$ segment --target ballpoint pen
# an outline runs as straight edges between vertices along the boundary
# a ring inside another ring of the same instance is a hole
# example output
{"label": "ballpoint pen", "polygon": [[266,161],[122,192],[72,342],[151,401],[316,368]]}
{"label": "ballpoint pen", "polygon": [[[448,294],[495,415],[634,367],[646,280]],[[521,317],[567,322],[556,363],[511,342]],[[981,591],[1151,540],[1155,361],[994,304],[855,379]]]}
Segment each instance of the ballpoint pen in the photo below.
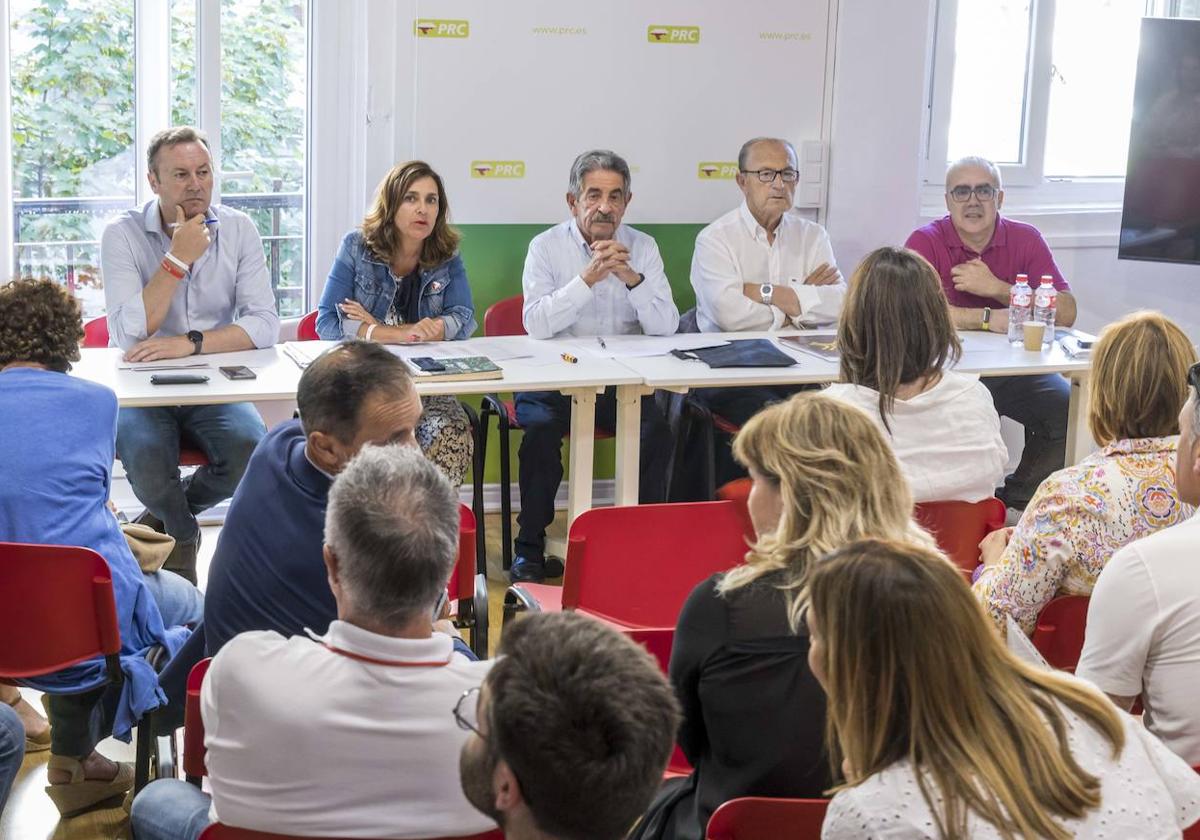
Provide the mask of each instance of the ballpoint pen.
{"label": "ballpoint pen", "polygon": [[[208,226],[215,225],[219,223],[219,219],[215,218],[206,218],[203,223]],[[172,228],[179,227],[178,223],[168,223],[167,227]]]}

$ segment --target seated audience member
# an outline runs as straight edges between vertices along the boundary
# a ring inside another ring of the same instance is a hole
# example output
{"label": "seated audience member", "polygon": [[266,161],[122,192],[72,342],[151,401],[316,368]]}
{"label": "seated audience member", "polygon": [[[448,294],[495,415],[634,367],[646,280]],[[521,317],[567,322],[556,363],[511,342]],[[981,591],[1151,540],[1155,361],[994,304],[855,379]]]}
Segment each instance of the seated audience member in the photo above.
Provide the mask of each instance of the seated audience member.
{"label": "seated audience member", "polygon": [[955,500],[973,502],[989,498],[1003,479],[1007,455],[992,397],[977,375],[946,369],[947,362],[957,362],[962,352],[937,275],[928,263],[914,252],[885,246],[868,255],[854,273],[838,334],[841,382],[828,388],[825,393],[864,409],[887,435],[916,501]]}
{"label": "seated audience member", "polygon": [[472,804],[500,825],[508,840],[621,840],[649,804],[669,758],[679,717],[677,704],[656,663],[634,643],[599,621],[569,612],[532,615],[505,629],[496,663],[481,685],[464,694],[453,712],[460,726],[471,733],[460,754],[461,787]]}
{"label": "seated audience member", "polygon": [[[1196,553],[1200,543],[1200,521],[1196,516],[1117,550],[1100,575],[1091,596],[1084,647],[1075,674],[1095,684],[1123,709],[1129,710],[1140,693],[1145,726],[1192,766],[1200,765],[1200,570]],[[1176,455],[1176,479],[1179,498],[1188,505],[1200,505],[1200,364],[1189,368],[1190,395],[1179,417],[1180,435]]]}
{"label": "seated audience member", "polygon": [[243,633],[225,645],[214,659],[200,693],[212,797],[181,780],[156,780],[134,799],[131,817],[134,840],[194,840],[212,819],[236,827],[303,836],[394,838],[454,836],[484,831],[492,826],[471,808],[457,784],[457,753],[467,739],[449,713],[464,692],[479,685],[492,663],[470,661],[454,651],[450,637],[434,630],[433,615],[445,588],[458,548],[459,513],[456,495],[444,474],[412,446],[365,446],[338,476],[329,492],[324,557],[339,616],[323,635],[284,637],[271,631]]}
{"label": "seated audience member", "polygon": [[[566,202],[572,218],[536,236],[530,243],[523,273],[523,324],[532,338],[634,334],[667,335],[675,333],[679,317],[655,239],[620,222],[632,200],[630,170],[624,159],[607,149],[583,152],[572,164]],[[511,576],[514,581],[538,581],[563,574],[560,560],[545,558],[545,529],[554,519],[554,499],[563,474],[560,446],[570,427],[571,398],[556,391],[521,392],[515,396],[516,417],[524,432],[519,451],[519,480],[521,503]],[[664,502],[666,474],[672,445],[666,420],[651,394],[641,400],[641,443],[640,502]],[[612,431],[615,427],[616,399],[611,388],[596,398],[596,426]]]}
{"label": "seated audience member", "polygon": [[828,809],[821,837],[829,840],[871,837],[940,838],[1125,838],[1174,837],[1200,816],[1200,777],[1128,715],[1121,714],[1095,688],[1062,672],[1039,669],[1015,658],[990,628],[957,569],[939,553],[903,542],[864,540],[838,550],[818,564],[811,578],[808,620],[812,642],[809,655],[813,671],[828,694],[830,766],[845,774]]}
{"label": "seated audience member", "polygon": [[[1050,275],[1058,292],[1056,324],[1068,327],[1076,322],[1076,302],[1045,241],[1035,227],[999,216],[1004,197],[999,169],[992,162],[980,157],[966,157],[950,165],[945,178],[948,215],[912,232],[905,244],[929,261],[941,277],[956,328],[1007,333],[1010,288],[1019,273],[1028,275],[1031,286],[1037,287],[1042,275]],[[1012,508],[1023,509],[1043,479],[1064,464],[1069,391],[1069,383],[1057,373],[1038,376],[987,377],[982,380],[992,394],[997,412],[1025,426],[1025,447],[1018,469],[1008,477],[999,496]]]}
{"label": "seated audience member", "polygon": [[1102,448],[1075,465],[1062,469],[1043,482],[1015,527],[994,532],[981,543],[981,565],[973,589],[997,624],[1004,629],[1009,614],[1030,635],[1041,610],[1055,595],[1088,595],[1112,554],[1126,544],[1189,518],[1194,509],[1178,497],[1174,467],[1180,411],[1188,396],[1187,371],[1198,358],[1192,344],[1176,324],[1158,313],[1140,312],[1107,326],[1094,348],[1088,421],[1092,436]]}
{"label": "seated audience member", "polygon": [[21,768],[25,753],[26,734],[21,719],[16,710],[5,704],[0,704],[0,817],[2,817],[8,797],[15,779]]}
{"label": "seated audience member", "polygon": [[363,446],[394,444],[415,446],[414,433],[421,415],[421,403],[404,364],[382,346],[353,340],[329,350],[306,368],[299,381],[297,399],[301,418],[278,425],[265,438],[255,452],[227,513],[208,578],[205,627],[210,656],[238,633],[254,630],[272,630],[286,637],[312,631],[323,634],[338,614],[321,551],[328,493],[334,477]]}
{"label": "seated audience member", "polygon": [[[116,218],[105,227],[100,247],[108,328],[112,345],[123,349],[129,363],[270,347],[278,340],[279,320],[261,241],[254,221],[238,210],[211,203],[215,167],[204,135],[188,125],[156,133],[147,149],[148,181],[157,198]],[[174,536],[176,545],[165,566],[196,583],[196,557],[201,534],[195,515],[231,497],[258,441],[265,433],[264,423],[251,403],[122,408],[118,414],[117,449],[132,488],[147,510],[137,521]],[[178,466],[180,436],[203,451],[209,462],[181,481]]]}
{"label": "seated audience member", "polygon": [[[740,206],[717,219],[697,235],[690,276],[697,300],[696,317],[700,332],[735,332],[825,325],[837,322],[847,288],[837,268],[828,235],[822,226],[806,218],[792,206],[799,174],[796,150],[788,140],[761,137],[748,140],[739,151],[736,183],[745,197]],[[801,389],[800,385],[694,389],[692,398],[739,427],[766,404],[782,400]],[[724,445],[718,449],[717,484],[724,483],[740,474]]]}
{"label": "seated audience member", "polygon": [[[449,223],[449,206],[441,178],[426,162],[414,161],[395,165],[379,184],[373,205],[359,227],[344,236],[318,306],[317,332],[322,339],[358,338],[390,344],[468,339],[476,327],[470,287],[458,246],[460,235]],[[465,410],[454,395],[422,397],[423,412],[415,436],[424,453],[446,473],[454,486],[461,486],[471,462],[473,438]]]}
{"label": "seated audience member", "polygon": [[878,428],[864,412],[820,393],[804,393],[756,414],[734,439],[734,453],[754,480],[748,502],[757,538],[744,563],[700,583],[686,601],[678,621],[669,671],[684,714],[677,742],[695,769],[689,778],[667,782],[638,833],[640,838],[702,839],[710,816],[722,802],[742,796],[820,797],[830,784],[823,748],[825,699],[808,666],[809,635],[803,619],[810,571],[819,557],[848,541],[869,535],[916,539],[932,546],[932,540],[911,521],[912,499],[895,459]]}
{"label": "seated audience member", "polygon": [[190,634],[183,624],[200,621],[203,598],[189,582],[167,570],[144,576],[123,536],[118,521],[108,507],[118,414],[116,395],[107,388],[66,374],[78,358],[83,331],[78,303],[63,288],[47,280],[17,280],[0,287],[0,441],[0,541],[88,547],[102,556],[110,568],[122,647],[120,655],[124,681],[118,685],[109,684],[104,658],[89,660],[50,675],[22,680],[23,684],[47,693],[51,734],[47,791],[62,815],[71,815],[128,790],[133,783],[133,765],[114,763],[94,750],[97,744],[111,734],[128,741],[131,727],[146,713],[167,701],[145,656],[152,646],[160,644],[173,656]]}

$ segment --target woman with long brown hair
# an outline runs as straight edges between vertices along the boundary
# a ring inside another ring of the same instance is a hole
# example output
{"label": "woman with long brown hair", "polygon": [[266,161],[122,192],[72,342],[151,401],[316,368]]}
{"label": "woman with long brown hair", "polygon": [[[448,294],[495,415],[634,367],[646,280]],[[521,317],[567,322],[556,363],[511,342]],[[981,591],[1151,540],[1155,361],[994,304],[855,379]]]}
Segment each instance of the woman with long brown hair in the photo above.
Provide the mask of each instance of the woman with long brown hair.
{"label": "woman with long brown hair", "polygon": [[977,374],[960,373],[948,367],[959,360],[962,349],[940,281],[933,267],[914,251],[884,246],[870,253],[854,271],[839,326],[840,382],[829,387],[827,393],[863,409],[878,423],[888,437],[917,502],[944,500],[978,501],[992,496],[996,487],[1003,485],[1007,455],[992,397]]}
{"label": "woman with long brown hair", "polygon": [[1158,838],[1174,837],[1200,816],[1200,777],[1130,716],[1121,713],[1093,687],[1064,673],[1043,670],[1016,659],[993,631],[958,570],[930,548],[899,541],[863,540],[838,550],[817,564],[810,578],[809,628],[811,669],[827,692],[829,760],[845,776],[829,807],[821,837],[829,840],[869,837],[920,838]]}
{"label": "woman with long brown hair", "polygon": [[[458,249],[460,234],[449,224],[449,207],[441,176],[422,160],[396,164],[379,185],[372,206],[358,228],[345,235],[318,305],[317,333],[323,340],[360,339],[390,344],[466,339],[476,330],[470,284]],[[470,464],[473,445],[469,423],[461,404],[451,395],[422,398],[424,412],[415,434],[424,453],[437,464],[456,487],[462,484]]]}
{"label": "woman with long brown hair", "polygon": [[639,832],[641,838],[702,838],[711,813],[725,800],[743,796],[820,797],[830,784],[823,746],[825,699],[808,666],[808,634],[803,618],[810,574],[819,556],[865,535],[914,540],[933,547],[932,539],[911,521],[912,499],[891,450],[872,420],[862,411],[818,392],[806,392],[761,410],[741,429],[734,441],[734,455],[748,470],[753,483],[748,503],[757,538],[743,562],[698,584],[684,605],[676,629],[668,673],[684,712],[677,742],[695,769],[691,776],[665,786]]}

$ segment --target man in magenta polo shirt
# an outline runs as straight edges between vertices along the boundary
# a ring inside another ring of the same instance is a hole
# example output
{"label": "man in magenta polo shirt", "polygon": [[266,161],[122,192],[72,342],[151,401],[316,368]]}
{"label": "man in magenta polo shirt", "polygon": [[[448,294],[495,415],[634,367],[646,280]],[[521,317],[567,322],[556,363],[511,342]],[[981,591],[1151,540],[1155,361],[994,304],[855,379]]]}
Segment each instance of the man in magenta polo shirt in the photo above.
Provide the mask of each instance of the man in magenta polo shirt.
{"label": "man in magenta polo shirt", "polygon": [[[1004,197],[999,170],[992,162],[980,157],[968,157],[951,164],[945,177],[948,215],[912,232],[905,245],[925,257],[939,273],[957,329],[1007,333],[1009,290],[1019,273],[1028,275],[1031,285],[1036,287],[1042,275],[1051,275],[1058,291],[1056,324],[1070,327],[1076,319],[1076,302],[1040,232],[1030,225],[1003,218],[998,214]],[[1025,426],[1025,447],[1020,463],[999,494],[1009,507],[1023,509],[1043,478],[1064,465],[1069,383],[1059,375],[987,377],[982,380],[992,393],[997,411]]]}

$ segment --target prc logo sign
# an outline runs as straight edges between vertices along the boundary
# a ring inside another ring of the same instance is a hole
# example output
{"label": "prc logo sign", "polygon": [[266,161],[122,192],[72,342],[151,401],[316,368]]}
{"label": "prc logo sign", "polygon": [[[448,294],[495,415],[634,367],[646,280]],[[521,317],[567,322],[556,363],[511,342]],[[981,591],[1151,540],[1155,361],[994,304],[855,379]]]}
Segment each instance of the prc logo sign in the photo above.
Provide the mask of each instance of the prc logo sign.
{"label": "prc logo sign", "polygon": [[416,19],[414,23],[414,33],[417,37],[430,38],[467,38],[469,34],[469,21],[465,20],[431,19]]}
{"label": "prc logo sign", "polygon": [[717,162],[700,162],[698,165],[698,176],[699,180],[727,180],[734,179],[738,171],[737,162]]}
{"label": "prc logo sign", "polygon": [[496,178],[517,179],[525,177],[525,161],[476,160],[470,163],[470,177],[475,178]]}
{"label": "prc logo sign", "polygon": [[647,39],[649,43],[664,44],[698,44],[700,40],[700,27],[694,26],[650,25],[647,30]]}

